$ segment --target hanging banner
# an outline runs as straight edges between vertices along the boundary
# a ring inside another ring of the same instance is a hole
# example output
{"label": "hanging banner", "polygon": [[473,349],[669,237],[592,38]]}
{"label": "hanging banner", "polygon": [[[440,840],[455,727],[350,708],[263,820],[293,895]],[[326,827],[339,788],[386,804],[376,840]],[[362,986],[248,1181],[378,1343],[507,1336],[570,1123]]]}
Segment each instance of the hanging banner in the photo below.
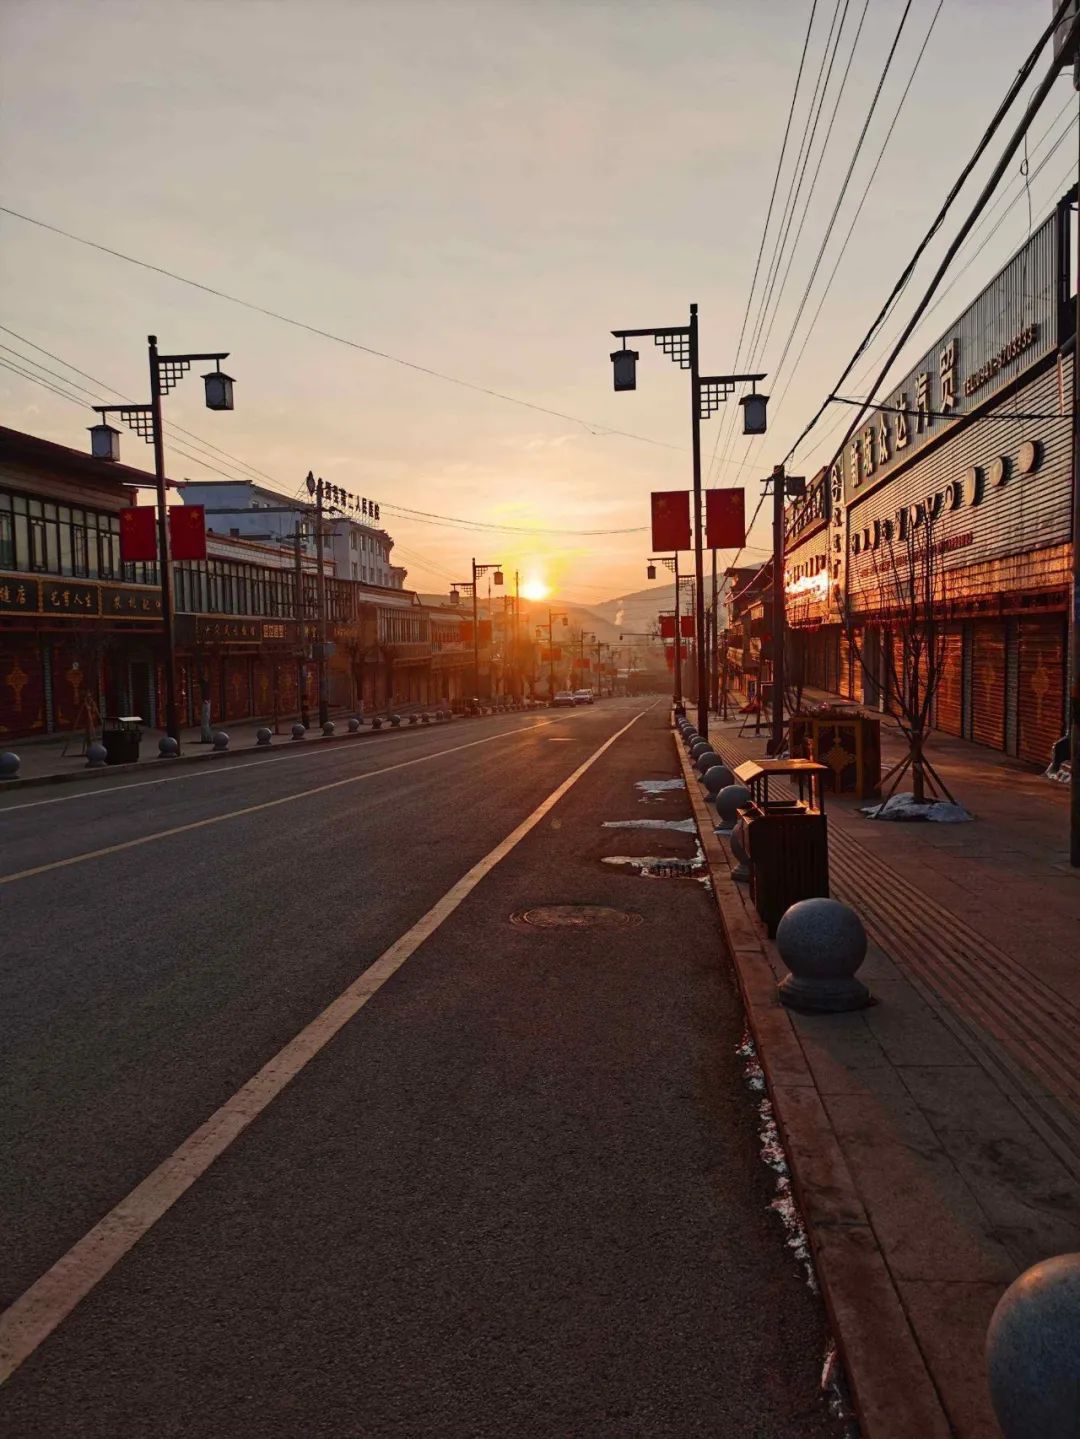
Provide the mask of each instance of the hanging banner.
{"label": "hanging banner", "polygon": [[153,562],[157,560],[156,511],[155,506],[134,506],[120,512],[120,549],[121,559],[123,563]]}
{"label": "hanging banner", "polygon": [[561,647],[543,647],[541,650],[541,662],[546,663],[557,662],[561,660],[562,654]]}
{"label": "hanging banner", "polygon": [[690,495],[688,490],[652,492],[651,498],[652,547],[655,553],[661,554],[691,549],[690,512]]}
{"label": "hanging banner", "polygon": [[201,505],[187,505],[168,506],[168,518],[171,558],[177,561],[205,560],[207,556],[205,518],[205,508]]}
{"label": "hanging banner", "polygon": [[680,616],[680,633],[683,638],[693,638],[695,633],[695,620],[693,615]]}
{"label": "hanging banner", "polygon": [[488,619],[479,620],[478,633],[479,642],[480,646],[490,646],[492,642],[492,621]]}
{"label": "hanging banner", "polygon": [[672,613],[671,615],[661,615],[659,620],[660,626],[660,635],[663,640],[674,640],[676,631],[675,622],[675,617]]}
{"label": "hanging banner", "polygon": [[465,645],[472,645],[473,641],[473,624],[471,620],[462,620],[460,626],[461,642]]}
{"label": "hanging banner", "polygon": [[745,543],[745,489],[739,488],[710,489],[706,493],[706,549],[741,549]]}

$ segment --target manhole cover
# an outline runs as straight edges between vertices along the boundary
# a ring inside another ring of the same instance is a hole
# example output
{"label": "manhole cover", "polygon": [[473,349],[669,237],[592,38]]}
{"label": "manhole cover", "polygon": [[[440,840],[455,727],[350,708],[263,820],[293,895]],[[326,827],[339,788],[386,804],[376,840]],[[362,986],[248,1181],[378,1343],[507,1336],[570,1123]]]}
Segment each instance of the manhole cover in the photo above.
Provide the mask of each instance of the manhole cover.
{"label": "manhole cover", "polygon": [[511,916],[511,921],[516,924],[540,928],[624,927],[641,923],[641,915],[605,906],[568,904],[537,907],[517,912]]}

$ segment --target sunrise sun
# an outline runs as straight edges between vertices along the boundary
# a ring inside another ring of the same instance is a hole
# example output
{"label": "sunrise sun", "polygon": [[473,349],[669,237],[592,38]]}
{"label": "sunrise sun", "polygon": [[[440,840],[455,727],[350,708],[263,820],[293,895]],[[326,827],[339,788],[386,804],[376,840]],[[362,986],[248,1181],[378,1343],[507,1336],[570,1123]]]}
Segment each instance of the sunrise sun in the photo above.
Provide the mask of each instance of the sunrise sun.
{"label": "sunrise sun", "polygon": [[521,596],[530,601],[541,601],[549,595],[551,589],[541,580],[534,577],[526,580],[521,589]]}

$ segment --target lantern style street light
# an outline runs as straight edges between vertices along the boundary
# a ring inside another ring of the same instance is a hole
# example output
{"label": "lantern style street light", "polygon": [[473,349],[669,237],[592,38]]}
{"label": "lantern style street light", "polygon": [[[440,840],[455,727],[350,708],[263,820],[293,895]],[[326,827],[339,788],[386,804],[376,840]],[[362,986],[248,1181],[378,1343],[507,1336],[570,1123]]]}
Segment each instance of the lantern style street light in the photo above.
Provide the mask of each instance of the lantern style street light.
{"label": "lantern style street light", "polygon": [[165,470],[162,410],[161,401],[190,369],[193,362],[214,361],[215,370],[203,376],[207,408],[214,410],[232,410],[234,380],[220,370],[220,361],[228,357],[228,352],[164,355],[158,352],[156,335],[148,336],[148,351],[151,398],[149,404],[127,404],[91,407],[102,419],[90,429],[92,454],[98,459],[119,461],[119,432],[105,421],[105,415],[117,414],[126,425],[153,446],[157,497],[158,568],[162,599],[162,615],[165,645],[165,684],[166,732],[179,746],[180,734],[176,697],[174,612],[167,507],[167,482]]}
{"label": "lantern style street light", "polygon": [[555,620],[560,620],[563,628],[567,628],[569,623],[569,615],[565,612],[555,612],[549,608],[549,618],[547,623],[536,626],[537,639],[541,638],[546,628],[548,636],[549,670],[549,700],[553,702],[555,691],[553,629]]}
{"label": "lantern style street light", "polygon": [[451,589],[451,602],[459,605],[461,594],[471,595],[473,603],[473,638],[474,660],[473,672],[474,682],[473,692],[476,699],[480,699],[478,613],[478,580],[489,571],[493,572],[493,581],[496,586],[502,587],[504,582],[502,563],[491,563],[479,564],[472,558],[472,580],[463,582],[453,582]]}
{"label": "lantern style street light", "polygon": [[638,353],[626,346],[626,339],[649,336],[681,368],[690,370],[694,517],[694,553],[697,590],[696,605],[698,700],[697,729],[706,738],[708,731],[708,699],[706,646],[700,641],[705,629],[700,423],[714,414],[739,384],[748,383],[753,387],[752,393],[742,398],[744,433],[751,436],[765,433],[768,396],[757,394],[756,383],[765,379],[764,373],[703,376],[699,373],[697,304],[691,304],[689,324],[683,326],[612,330],[612,335],[622,341],[622,348],[611,353],[616,392],[635,389]]}

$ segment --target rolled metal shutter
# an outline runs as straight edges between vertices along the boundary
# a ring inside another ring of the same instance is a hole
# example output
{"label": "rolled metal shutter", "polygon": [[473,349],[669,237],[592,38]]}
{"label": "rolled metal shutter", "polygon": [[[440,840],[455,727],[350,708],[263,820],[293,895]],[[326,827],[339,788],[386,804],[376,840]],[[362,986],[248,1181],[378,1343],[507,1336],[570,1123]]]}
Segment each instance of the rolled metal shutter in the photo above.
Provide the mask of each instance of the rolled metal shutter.
{"label": "rolled metal shutter", "polygon": [[963,650],[963,637],[961,626],[953,626],[948,629],[944,637],[941,674],[936,697],[936,727],[942,732],[958,736],[962,734]]}
{"label": "rolled metal shutter", "polygon": [[1019,623],[1018,618],[1010,617],[1005,622],[1005,752],[1015,758],[1018,752],[1018,645]]}
{"label": "rolled metal shutter", "polygon": [[1065,733],[1065,675],[1066,629],[1064,616],[1056,615],[1019,620],[1018,754],[1020,758],[1044,766],[1050,763],[1052,745]]}
{"label": "rolled metal shutter", "polygon": [[972,738],[977,742],[1001,750],[1004,742],[1005,692],[1005,631],[1002,621],[976,622],[973,629],[972,682]]}

